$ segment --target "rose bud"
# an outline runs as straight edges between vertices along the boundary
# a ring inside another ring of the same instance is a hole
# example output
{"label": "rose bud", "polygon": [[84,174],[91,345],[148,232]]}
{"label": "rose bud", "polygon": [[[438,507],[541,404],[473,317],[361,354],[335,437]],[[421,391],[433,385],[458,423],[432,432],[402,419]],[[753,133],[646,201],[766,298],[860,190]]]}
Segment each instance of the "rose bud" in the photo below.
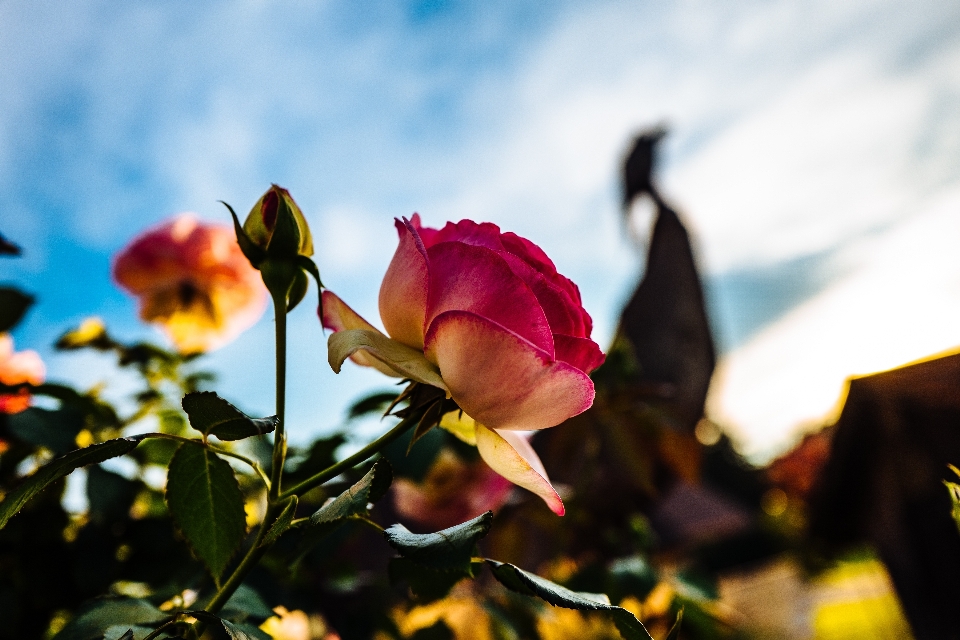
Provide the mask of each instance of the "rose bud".
{"label": "rose bud", "polygon": [[[45,367],[38,354],[31,350],[15,352],[12,338],[7,334],[0,334],[0,383],[8,386],[29,385],[38,385],[43,383],[45,376]],[[29,407],[31,403],[31,395],[25,387],[12,394],[0,394],[0,413],[12,414],[22,411]]]}
{"label": "rose bud", "polygon": [[595,391],[589,373],[603,362],[605,356],[590,338],[593,323],[583,307],[577,286],[557,272],[555,265],[537,245],[512,233],[502,233],[496,225],[465,220],[439,229],[422,228],[417,214],[411,221],[395,221],[400,243],[381,285],[378,308],[389,338],[360,317],[332,292],[324,291],[322,325],[335,331],[328,343],[330,364],[337,373],[347,357],[388,374],[443,388],[464,412],[482,459],[498,474],[540,496],[555,513],[563,514],[563,506],[530,443],[518,431],[549,428],[591,407]]}
{"label": "rose bud", "polygon": [[145,232],[136,238],[116,256],[113,267],[113,277],[119,285],[139,299],[139,316],[145,321],[159,325],[181,353],[205,352],[223,346],[257,321],[265,310],[267,293],[256,270],[252,268],[238,246],[232,229],[221,225],[201,223],[189,214],[181,215]]}
{"label": "rose bud", "polygon": [[307,272],[317,280],[318,287],[322,287],[316,266],[309,258],[313,253],[313,243],[310,229],[302,212],[287,190],[274,184],[255,204],[242,226],[232,208],[224,202],[233,217],[237,241],[242,251],[252,266],[261,271],[263,280],[277,303],[285,301],[287,313],[303,299],[308,287]]}
{"label": "rose bud", "polygon": [[300,209],[287,190],[274,184],[268,190],[253,207],[243,225],[243,229],[250,241],[268,256],[292,259],[298,255],[307,256],[313,255],[312,236],[306,221]]}

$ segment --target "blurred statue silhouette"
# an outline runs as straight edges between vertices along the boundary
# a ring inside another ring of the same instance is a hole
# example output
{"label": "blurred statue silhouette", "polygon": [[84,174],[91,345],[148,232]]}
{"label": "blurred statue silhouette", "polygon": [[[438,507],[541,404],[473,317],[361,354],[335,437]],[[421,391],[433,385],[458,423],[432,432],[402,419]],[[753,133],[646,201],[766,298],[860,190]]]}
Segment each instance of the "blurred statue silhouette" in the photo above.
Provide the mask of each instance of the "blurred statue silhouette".
{"label": "blurred statue silhouette", "polygon": [[691,433],[702,416],[705,399],[715,364],[715,350],[705,306],[702,286],[687,232],[675,211],[664,202],[653,182],[657,145],[667,132],[658,128],[642,133],[636,138],[624,164],[623,181],[623,213],[628,217],[634,199],[645,195],[651,198],[656,207],[656,217],[649,245],[644,276],[623,312],[620,330],[629,342],[637,361],[641,381],[659,392],[670,424],[679,431]]}

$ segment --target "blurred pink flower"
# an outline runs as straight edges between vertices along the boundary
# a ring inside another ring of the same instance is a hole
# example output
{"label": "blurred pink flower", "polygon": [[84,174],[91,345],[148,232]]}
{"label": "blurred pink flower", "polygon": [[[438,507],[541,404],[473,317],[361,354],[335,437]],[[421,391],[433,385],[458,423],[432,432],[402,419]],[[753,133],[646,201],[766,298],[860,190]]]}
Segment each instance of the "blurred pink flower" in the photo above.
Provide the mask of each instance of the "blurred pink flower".
{"label": "blurred pink flower", "polygon": [[[13,339],[7,334],[0,334],[0,383],[11,386],[23,384],[39,385],[45,380],[45,367],[38,354],[30,350],[18,352],[14,352]],[[0,395],[0,413],[12,414],[22,411],[29,407],[31,403],[31,395],[27,389],[21,389],[17,394]]]}
{"label": "blurred pink flower", "polygon": [[266,308],[267,293],[259,274],[249,263],[237,244],[234,230],[226,226],[198,222],[191,214],[182,214],[137,237],[116,256],[112,273],[118,284],[139,299],[139,316],[145,321],[159,325],[182,354],[214,350],[229,342],[259,319]]}
{"label": "blurred pink flower", "polygon": [[489,510],[496,511],[503,505],[514,485],[495,472],[481,458],[468,463],[448,449],[443,449],[437,456],[423,480],[419,483],[402,477],[396,479],[392,486],[394,506],[399,515],[433,531],[444,529],[475,517]]}
{"label": "blurred pink flower", "polygon": [[390,375],[405,377],[444,389],[471,420],[476,445],[483,459],[500,475],[540,496],[555,513],[563,515],[564,507],[530,444],[517,431],[550,428],[591,407],[595,392],[589,373],[604,361],[604,355],[590,336],[593,327],[575,284],[558,272],[554,264],[537,245],[513,233],[502,233],[496,225],[465,220],[437,229],[422,227],[418,215],[395,222],[400,242],[380,288],[379,311],[389,339],[328,290],[323,293],[323,325],[336,331],[329,343],[331,363],[337,372],[345,356]]}

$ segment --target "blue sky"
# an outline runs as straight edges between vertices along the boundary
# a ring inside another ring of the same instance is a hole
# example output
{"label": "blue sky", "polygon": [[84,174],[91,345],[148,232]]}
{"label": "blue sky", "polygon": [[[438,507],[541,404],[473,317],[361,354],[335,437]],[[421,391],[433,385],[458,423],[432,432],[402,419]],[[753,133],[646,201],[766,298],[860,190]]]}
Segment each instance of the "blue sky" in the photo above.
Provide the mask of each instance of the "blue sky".
{"label": "blue sky", "polygon": [[[109,282],[110,257],[138,231],[183,210],[226,222],[220,198],[245,211],[272,181],[291,189],[313,228],[325,283],[369,318],[376,319],[376,290],[396,242],[390,219],[417,211],[432,225],[467,217],[492,221],[537,241],[581,288],[602,344],[610,338],[619,306],[635,282],[641,260],[619,226],[617,167],[630,135],[649,124],[669,124],[662,174],[665,189],[691,224],[706,274],[712,314],[725,357],[709,407],[751,453],[759,456],[785,446],[803,422],[819,419],[840,392],[843,377],[898,364],[960,343],[960,322],[924,325],[960,312],[960,264],[931,260],[925,241],[941,241],[957,230],[960,167],[960,6],[938,1],[827,0],[620,2],[262,2],[0,2],[0,229],[27,249],[25,260],[0,262],[0,280],[16,280],[39,295],[38,305],[15,335],[19,348],[36,348],[48,359],[49,377],[91,384],[110,375],[108,365],[92,356],[55,356],[48,346],[64,327],[96,313],[123,337],[159,337],[135,320],[135,303]],[[337,377],[327,368],[323,335],[308,307],[292,316],[292,419],[302,437],[338,424],[349,399],[384,381],[354,367]],[[209,358],[222,392],[252,412],[270,412],[272,321],[267,315],[253,330]],[[909,298],[915,315],[890,313]],[[644,236],[643,213],[635,216],[634,235]]]}

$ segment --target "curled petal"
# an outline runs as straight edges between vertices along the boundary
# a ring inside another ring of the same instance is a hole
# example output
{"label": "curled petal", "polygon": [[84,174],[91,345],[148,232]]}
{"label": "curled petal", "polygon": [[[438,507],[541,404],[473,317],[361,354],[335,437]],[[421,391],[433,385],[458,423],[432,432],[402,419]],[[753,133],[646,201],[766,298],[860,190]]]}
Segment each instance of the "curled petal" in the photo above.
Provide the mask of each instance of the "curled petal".
{"label": "curled petal", "polygon": [[589,339],[556,334],[554,336],[556,355],[556,359],[567,363],[588,374],[601,365],[606,358],[596,343]]}
{"label": "curled petal", "polygon": [[[321,322],[323,327],[336,332],[359,329],[380,333],[376,328],[365,320],[330,290],[324,290],[322,294],[323,301]],[[374,368],[388,376],[395,377],[402,377],[396,371],[362,349],[351,354],[349,358],[357,364]],[[339,367],[334,370],[339,371]]]}
{"label": "curled petal", "polygon": [[477,445],[481,457],[493,470],[511,482],[532,492],[539,496],[555,514],[562,516],[565,511],[562,501],[550,483],[542,464],[529,442],[525,437],[517,433],[506,431],[501,433],[477,423],[476,429]]}
{"label": "curled petal", "polygon": [[381,318],[387,333],[395,339],[409,346],[423,348],[424,320],[426,311],[429,273],[427,252],[415,227],[405,220],[394,220],[399,236],[399,245],[382,282],[379,295],[379,307]]}
{"label": "curled petal", "polygon": [[402,377],[443,389],[448,390],[436,366],[427,360],[422,352],[394,340],[375,330],[353,329],[332,333],[328,340],[328,361],[334,372],[339,373],[343,361],[361,349],[389,367]]}
{"label": "curled petal", "polygon": [[478,422],[496,429],[535,430],[554,426],[590,407],[594,397],[594,386],[588,375],[570,364],[554,360],[552,356],[515,333],[493,321],[465,311],[449,311],[437,317],[432,323],[425,340],[427,357],[437,364],[451,395],[461,408]]}
{"label": "curled petal", "polygon": [[430,294],[427,313],[428,334],[437,316],[449,311],[471,312],[494,322],[524,338],[553,358],[553,340],[550,325],[534,293],[495,250],[456,242],[443,242],[431,247],[428,252],[430,260]]}

